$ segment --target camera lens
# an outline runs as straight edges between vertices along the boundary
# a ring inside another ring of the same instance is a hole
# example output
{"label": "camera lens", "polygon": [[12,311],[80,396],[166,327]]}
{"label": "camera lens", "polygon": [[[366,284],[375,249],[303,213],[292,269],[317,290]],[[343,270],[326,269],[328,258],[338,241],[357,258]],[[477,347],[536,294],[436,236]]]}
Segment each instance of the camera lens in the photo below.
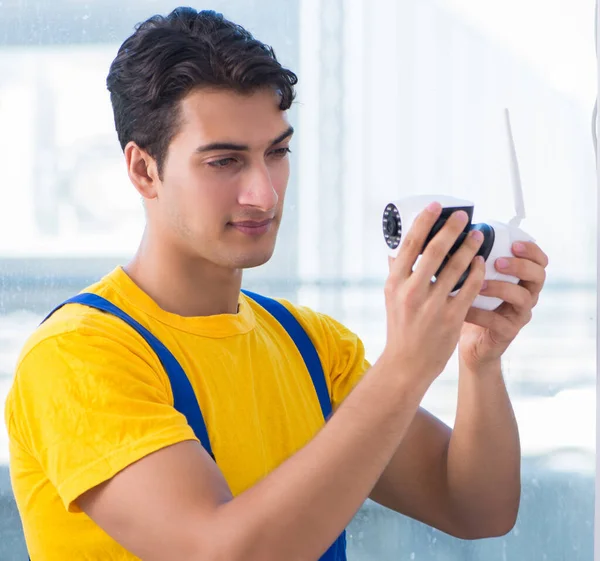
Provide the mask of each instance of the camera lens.
{"label": "camera lens", "polygon": [[383,218],[383,232],[386,243],[390,249],[396,249],[400,244],[402,232],[402,227],[400,214],[396,206],[392,202],[385,207]]}
{"label": "camera lens", "polygon": [[389,216],[387,222],[386,230],[388,235],[391,236],[396,236],[398,232],[398,223],[396,217],[392,216]]}

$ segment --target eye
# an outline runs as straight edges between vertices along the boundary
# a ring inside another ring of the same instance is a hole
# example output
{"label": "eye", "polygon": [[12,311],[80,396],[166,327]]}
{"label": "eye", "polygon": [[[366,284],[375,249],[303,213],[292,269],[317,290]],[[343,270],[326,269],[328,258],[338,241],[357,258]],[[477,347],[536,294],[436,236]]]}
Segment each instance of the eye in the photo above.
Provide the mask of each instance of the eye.
{"label": "eye", "polygon": [[273,150],[270,154],[274,156],[276,158],[283,158],[287,155],[291,153],[291,150],[287,147],[277,149]]}
{"label": "eye", "polygon": [[221,158],[223,159],[216,160],[209,162],[208,163],[209,166],[219,169],[230,167],[235,163],[238,161],[234,158]]}

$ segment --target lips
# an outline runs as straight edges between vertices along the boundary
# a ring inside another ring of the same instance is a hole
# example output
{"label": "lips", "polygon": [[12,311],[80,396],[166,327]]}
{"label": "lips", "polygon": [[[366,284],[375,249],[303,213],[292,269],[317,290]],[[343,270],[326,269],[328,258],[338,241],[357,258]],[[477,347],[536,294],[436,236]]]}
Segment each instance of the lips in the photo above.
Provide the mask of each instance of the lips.
{"label": "lips", "polygon": [[273,222],[273,218],[261,221],[245,221],[235,222],[231,223],[231,226],[238,231],[246,235],[256,236],[261,235],[268,232]]}
{"label": "lips", "polygon": [[243,221],[231,223],[236,227],[253,228],[260,228],[269,225],[272,221],[272,219],[269,219],[261,221]]}

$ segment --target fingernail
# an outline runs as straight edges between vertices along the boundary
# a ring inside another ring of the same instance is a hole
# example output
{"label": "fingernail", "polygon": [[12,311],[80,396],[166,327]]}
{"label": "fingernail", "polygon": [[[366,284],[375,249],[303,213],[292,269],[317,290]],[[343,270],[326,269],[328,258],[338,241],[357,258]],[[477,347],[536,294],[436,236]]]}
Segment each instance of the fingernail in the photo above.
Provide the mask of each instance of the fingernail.
{"label": "fingernail", "polygon": [[459,223],[463,224],[468,222],[468,216],[466,212],[461,210],[460,211],[456,211],[452,213],[452,217],[453,216],[455,221]]}
{"label": "fingernail", "polygon": [[441,210],[441,206],[439,202],[434,202],[431,202],[426,208],[429,212],[436,213],[440,211]]}
{"label": "fingernail", "polygon": [[487,288],[488,284],[488,281],[486,280],[484,280],[481,287],[481,291],[483,291]]}
{"label": "fingernail", "polygon": [[507,268],[509,266],[509,262],[507,259],[503,258],[499,258],[498,260],[497,258],[496,265],[499,267],[497,268],[503,269]]}
{"label": "fingernail", "polygon": [[518,242],[513,245],[515,252],[520,253],[524,253],[526,250],[525,244]]}
{"label": "fingernail", "polygon": [[484,237],[482,232],[478,230],[473,230],[470,232],[470,236],[476,241],[480,242],[482,241]]}

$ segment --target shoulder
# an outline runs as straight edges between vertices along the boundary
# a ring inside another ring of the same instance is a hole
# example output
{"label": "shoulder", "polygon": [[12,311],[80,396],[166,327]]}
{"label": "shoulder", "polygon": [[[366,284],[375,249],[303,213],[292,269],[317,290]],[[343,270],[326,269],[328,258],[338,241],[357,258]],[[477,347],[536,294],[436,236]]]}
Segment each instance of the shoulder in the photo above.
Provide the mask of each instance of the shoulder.
{"label": "shoulder", "polygon": [[309,334],[319,340],[323,340],[329,344],[342,345],[363,345],[360,336],[343,323],[330,315],[305,305],[298,305],[284,299],[277,299],[297,320]]}
{"label": "shoulder", "polygon": [[280,299],[280,303],[286,307],[296,318],[311,338],[320,357],[329,380],[333,408],[336,409],[360,380],[364,374],[370,367],[363,342],[358,334],[341,322],[327,314],[316,310],[308,306],[294,304],[286,300]]}
{"label": "shoulder", "polygon": [[[59,309],[46,321],[42,323],[31,333],[22,346],[15,365],[13,378],[5,404],[5,420],[8,425],[14,416],[31,417],[52,406],[69,406],[69,400],[92,399],[94,393],[98,399],[109,399],[127,386],[131,389],[143,386],[153,386],[158,399],[170,399],[170,391],[158,358],[142,337],[118,318],[81,304],[70,304]],[[99,294],[107,294],[100,286],[92,286],[85,290]]]}
{"label": "shoulder", "polygon": [[[127,349],[138,354],[144,354],[144,340],[122,320],[112,314],[108,314],[84,304],[70,303],[66,305],[59,304],[47,319],[41,322],[24,342],[18,357],[17,368],[26,361],[30,361],[32,356],[50,355],[57,358],[61,351],[87,356],[91,348],[95,348],[99,344],[103,347],[109,346],[112,350]],[[111,272],[99,281],[84,288],[79,294],[93,294],[104,298],[121,308],[127,309],[127,304],[113,285]],[[148,352],[148,357],[153,353]]]}
{"label": "shoulder", "polygon": [[359,335],[341,322],[330,315],[317,310],[309,306],[296,304],[285,298],[271,298],[290,312],[308,335],[315,346],[319,355],[324,363],[324,367],[331,372],[344,368],[349,364],[357,362],[363,364],[365,359],[365,351],[363,343]]}
{"label": "shoulder", "polygon": [[330,316],[315,309],[309,306],[296,304],[287,299],[279,297],[268,297],[251,293],[245,295],[252,301],[255,314],[264,315],[269,313],[261,304],[269,304],[270,301],[280,305],[291,314],[312,339],[315,344],[326,341],[327,339],[341,335],[345,333],[351,333],[349,329],[341,323]]}

